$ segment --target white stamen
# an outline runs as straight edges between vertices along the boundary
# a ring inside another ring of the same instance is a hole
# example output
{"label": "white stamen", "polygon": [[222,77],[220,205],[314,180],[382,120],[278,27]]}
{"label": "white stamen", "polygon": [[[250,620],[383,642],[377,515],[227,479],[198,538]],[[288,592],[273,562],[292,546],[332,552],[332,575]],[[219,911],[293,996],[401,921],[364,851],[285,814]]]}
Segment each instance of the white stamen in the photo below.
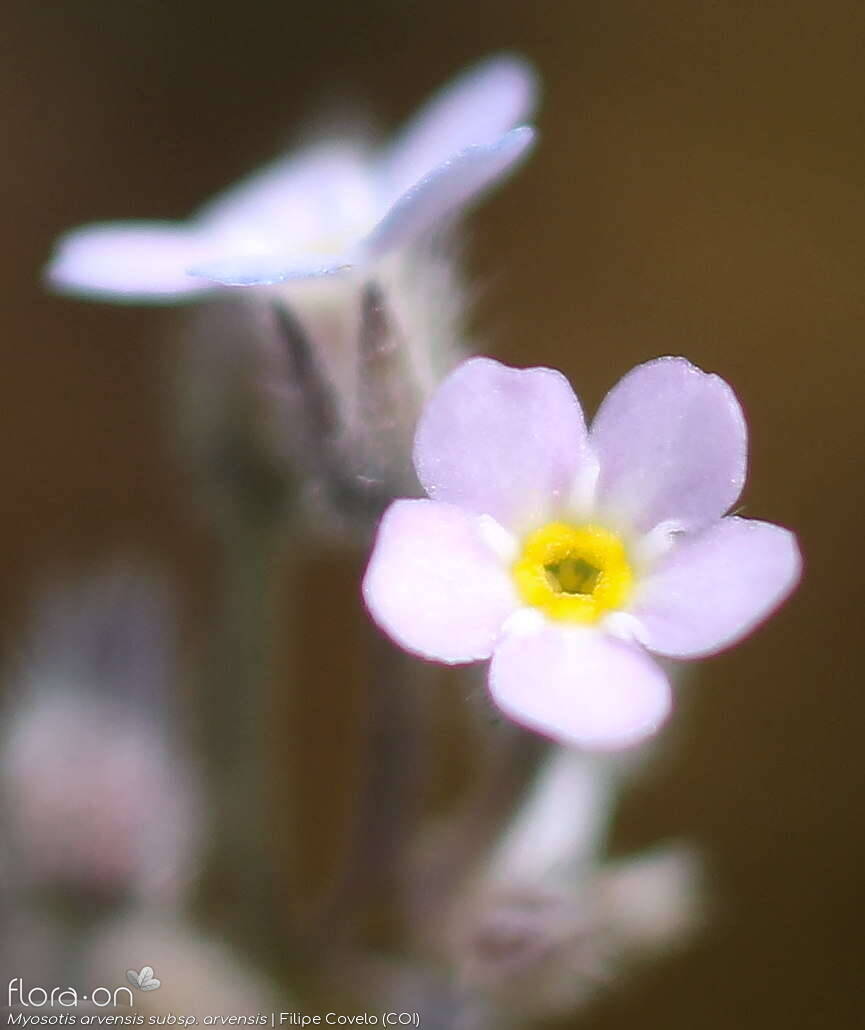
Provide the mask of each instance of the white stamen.
{"label": "white stamen", "polygon": [[501,630],[501,637],[510,636],[530,636],[536,634],[544,627],[546,620],[543,614],[538,609],[530,607],[523,607],[514,612],[506,619]]}
{"label": "white stamen", "polygon": [[626,642],[636,642],[645,646],[648,640],[645,628],[640,620],[631,613],[622,611],[615,611],[608,614],[602,621],[601,626],[604,631]]}
{"label": "white stamen", "polygon": [[594,508],[596,490],[600,469],[599,461],[593,454],[589,453],[586,458],[586,462],[579,470],[571,487],[568,503],[569,510],[577,517],[588,517]]}
{"label": "white stamen", "polygon": [[491,516],[485,513],[477,519],[477,529],[485,544],[504,562],[509,564],[516,560],[519,553],[519,544],[517,538]]}
{"label": "white stamen", "polygon": [[683,524],[676,520],[665,520],[657,525],[634,544],[634,556],[638,563],[645,565],[651,565],[669,552],[674,543],[675,536],[685,530]]}

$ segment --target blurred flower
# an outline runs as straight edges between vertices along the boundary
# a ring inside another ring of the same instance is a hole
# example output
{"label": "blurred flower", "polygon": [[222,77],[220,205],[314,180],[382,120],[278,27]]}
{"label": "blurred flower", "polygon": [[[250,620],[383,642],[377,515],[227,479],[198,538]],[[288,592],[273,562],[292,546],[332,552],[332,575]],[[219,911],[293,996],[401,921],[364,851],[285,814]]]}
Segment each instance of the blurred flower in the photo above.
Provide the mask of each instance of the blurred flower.
{"label": "blurred flower", "polygon": [[451,953],[461,984],[504,1007],[521,1026],[540,1016],[561,1015],[582,1005],[595,996],[610,975],[607,942],[591,905],[575,893],[538,886],[497,889],[473,898],[461,898],[453,917]]}
{"label": "blurred flower", "polygon": [[449,949],[462,984],[492,1002],[518,1026],[583,1009],[640,965],[690,942],[704,920],[701,865],[698,854],[683,844],[672,844],[640,855],[619,860],[588,870],[579,885],[569,888],[541,883],[474,887],[474,892],[460,897],[451,914]]}
{"label": "blurred flower", "polygon": [[489,684],[495,704],[517,722],[562,741],[595,748],[624,747],[654,732],[666,717],[671,703],[668,677],[648,653],[679,659],[710,655],[740,640],[792,591],[801,570],[795,536],[772,524],[725,515],[740,495],[746,471],[746,425],[731,387],[680,358],[666,357],[636,367],[607,395],[588,433],[579,403],[564,378],[552,369],[513,370],[484,357],[464,362],[446,379],[423,412],[415,439],[414,461],[418,476],[431,500],[399,500],[385,513],[363,586],[366,603],[377,622],[404,648],[430,659],[454,664],[491,658]]}
{"label": "blurred flower", "polygon": [[[391,499],[418,491],[409,458],[414,427],[425,399],[461,355],[463,299],[453,232],[459,212],[517,165],[533,143],[533,129],[520,125],[534,109],[536,85],[532,70],[516,57],[498,56],[470,69],[430,102],[388,147],[377,152],[341,136],[289,155],[212,201],[185,223],[151,222],[106,223],[80,228],[62,237],[46,275],[58,290],[109,300],[163,302],[215,295],[220,302],[200,306],[186,344],[190,353],[181,378],[183,432],[197,477],[231,518],[280,520],[299,496],[314,529],[359,534],[365,542]],[[258,285],[257,291],[216,290],[215,284]]]}
{"label": "blurred flower", "polygon": [[198,828],[197,796],[188,765],[176,755],[170,705],[165,691],[168,669],[164,595],[150,580],[116,573],[56,589],[39,604],[30,651],[12,684],[5,714],[0,762],[0,817],[8,851],[8,874],[19,898],[32,892],[46,899],[83,902],[88,911],[136,899],[175,900],[191,874]]}
{"label": "blurred flower", "polygon": [[208,203],[189,222],[111,222],[82,227],[62,237],[47,271],[48,281],[59,290],[109,299],[159,302],[190,297],[210,289],[212,284],[259,285],[325,277],[368,266],[395,249],[410,245],[464,208],[514,167],[533,144],[534,130],[521,124],[534,109],[535,80],[528,66],[516,58],[502,56],[482,62],[449,85],[424,108],[388,148],[374,152],[338,138],[285,157]]}

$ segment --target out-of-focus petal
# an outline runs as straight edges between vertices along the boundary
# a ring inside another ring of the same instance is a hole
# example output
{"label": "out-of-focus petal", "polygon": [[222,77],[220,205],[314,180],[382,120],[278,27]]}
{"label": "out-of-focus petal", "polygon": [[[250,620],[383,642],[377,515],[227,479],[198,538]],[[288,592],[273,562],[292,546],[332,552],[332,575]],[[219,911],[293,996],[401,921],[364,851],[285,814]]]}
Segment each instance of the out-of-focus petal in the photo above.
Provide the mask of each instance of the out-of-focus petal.
{"label": "out-of-focus petal", "polygon": [[204,260],[211,254],[206,240],[193,230],[173,222],[101,222],[69,232],[60,239],[45,275],[54,287],[65,292],[116,300],[164,302],[175,298],[182,299],[211,288],[207,283],[195,279],[186,274],[189,266]]}
{"label": "out-of-focus petal", "polygon": [[194,280],[205,280],[227,286],[241,286],[272,285],[292,281],[338,276],[350,272],[353,266],[351,258],[343,255],[319,258],[308,255],[262,255],[219,259],[189,268],[189,274]]}
{"label": "out-of-focus petal", "polygon": [[668,680],[658,664],[636,646],[617,640],[596,629],[547,626],[538,633],[528,635],[508,634],[496,646],[489,674],[490,691],[497,705],[514,721],[562,742],[589,748],[612,749],[629,746],[650,735],[664,722],[672,703]]}
{"label": "out-of-focus petal", "polygon": [[450,505],[424,500],[404,500],[395,502],[384,515],[363,584],[363,593],[368,609],[377,623],[402,647],[424,657],[447,663],[466,662],[488,658],[504,621],[519,605],[507,568],[485,541],[478,519]]}
{"label": "out-of-focus petal", "polygon": [[364,253],[371,258],[377,258],[394,247],[410,244],[421,235],[458,212],[513,169],[533,145],[536,134],[532,128],[524,126],[512,130],[491,144],[469,146],[432,170],[403,193],[361,245]]}
{"label": "out-of-focus petal", "polygon": [[501,55],[486,60],[470,68],[433,97],[408,124],[389,150],[384,171],[386,184],[391,197],[396,198],[434,168],[471,145],[492,143],[509,130],[529,120],[536,104],[537,82],[533,69],[524,61],[512,55]]}
{"label": "out-of-focus petal", "polygon": [[667,357],[645,363],[624,376],[605,398],[591,427],[591,440],[600,462],[597,501],[607,512],[629,521],[637,530],[647,530],[668,519],[692,530],[720,518],[738,499],[746,475],[747,433],[743,412],[730,386],[718,376],[705,373],[683,358]]}
{"label": "out-of-focus petal", "polygon": [[475,358],[462,363],[447,377],[432,396],[419,422],[415,439],[414,462],[421,483],[431,498],[456,504],[477,513],[487,513],[508,528],[519,531],[544,519],[565,501],[580,469],[589,461],[585,423],[580,405],[567,380],[559,372],[544,368],[517,370],[486,358]]}
{"label": "out-of-focus petal", "polygon": [[276,161],[220,194],[201,209],[196,216],[200,225],[220,237],[224,256],[284,253],[307,253],[311,247],[313,255],[339,251],[357,242],[375,223],[382,212],[376,205],[369,170],[369,158],[363,149],[349,142],[332,141],[318,144]]}
{"label": "out-of-focus petal", "polygon": [[646,646],[657,653],[678,658],[694,658],[720,651],[744,636],[765,618],[791,593],[801,574],[801,559],[795,536],[786,529],[756,520],[728,517],[700,533],[681,539],[652,575],[643,582],[632,612],[642,624]]}

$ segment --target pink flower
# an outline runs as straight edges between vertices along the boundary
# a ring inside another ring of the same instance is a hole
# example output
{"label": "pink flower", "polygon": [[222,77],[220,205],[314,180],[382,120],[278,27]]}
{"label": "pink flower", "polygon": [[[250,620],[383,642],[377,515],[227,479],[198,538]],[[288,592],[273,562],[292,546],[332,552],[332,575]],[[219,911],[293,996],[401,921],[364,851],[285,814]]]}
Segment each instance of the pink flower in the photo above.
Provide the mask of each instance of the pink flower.
{"label": "pink flower", "polygon": [[193,297],[213,289],[214,285],[264,285],[343,274],[367,267],[393,251],[411,245],[445,221],[452,218],[515,167],[534,143],[534,131],[522,123],[533,111],[536,89],[532,70],[519,59],[503,56],[484,61],[451,83],[424,108],[389,147],[375,151],[343,139],[330,140],[286,156],[211,201],[186,222],[150,221],[108,222],[85,226],[62,236],[46,274],[55,289],[107,299],[160,302]]}
{"label": "pink flower", "polygon": [[799,581],[801,562],[795,536],[779,526],[725,514],[737,501],[745,480],[747,436],[743,413],[729,385],[680,358],[665,357],[634,368],[607,396],[588,432],[579,403],[563,375],[546,368],[515,370],[483,357],[464,362],[441,384],[422,415],[415,438],[414,464],[429,499],[397,501],[385,512],[362,588],[375,621],[402,647],[427,659],[453,664],[490,659],[489,686],[494,702],[513,720],[561,741],[596,748],[626,747],[661,726],[671,707],[670,682],[653,655],[686,660],[718,652],[740,640],[779,605]]}

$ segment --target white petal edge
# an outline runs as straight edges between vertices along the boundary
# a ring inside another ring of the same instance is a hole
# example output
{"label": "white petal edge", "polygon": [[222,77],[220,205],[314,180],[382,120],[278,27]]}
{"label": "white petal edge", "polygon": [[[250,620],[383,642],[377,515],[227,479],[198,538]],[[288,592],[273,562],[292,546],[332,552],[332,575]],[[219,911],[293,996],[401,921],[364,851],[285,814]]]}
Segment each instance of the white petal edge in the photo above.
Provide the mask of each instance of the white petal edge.
{"label": "white petal edge", "polygon": [[530,120],[536,105],[538,89],[537,75],[529,64],[515,55],[500,54],[475,64],[451,81],[422,107],[393,142],[385,157],[385,180],[393,197],[398,196],[432,169],[472,144],[489,144],[512,128]]}
{"label": "white petal edge", "polygon": [[632,610],[643,628],[645,645],[655,653],[674,658],[696,658],[716,653],[738,642],[767,618],[791,593],[801,577],[801,557],[794,533],[774,524],[731,516],[699,533],[680,537],[655,571],[642,584]]}
{"label": "white petal edge", "polygon": [[493,700],[506,715],[519,724],[565,744],[595,750],[617,750],[633,746],[654,733],[666,719],[671,707],[671,688],[662,668],[641,649],[606,634],[601,630],[547,623],[538,634],[505,635],[497,644],[490,667],[489,684]]}
{"label": "white petal edge", "polygon": [[455,215],[515,168],[534,144],[537,135],[531,127],[523,126],[512,130],[493,143],[467,147],[431,171],[402,194],[362,243],[359,251],[369,259],[376,259],[397,246],[409,245],[424,234]]}
{"label": "white petal edge", "polygon": [[403,648],[428,659],[450,664],[488,659],[505,620],[520,606],[509,571],[487,542],[478,518],[454,506],[428,500],[403,500],[393,503],[383,516],[362,586],[364,600],[375,622]]}
{"label": "white petal edge", "polygon": [[225,286],[242,287],[275,285],[287,282],[345,276],[352,272],[354,265],[352,259],[344,255],[337,255],[320,259],[312,259],[296,256],[269,255],[226,258],[217,260],[188,268],[188,275],[194,280],[204,280]]}

